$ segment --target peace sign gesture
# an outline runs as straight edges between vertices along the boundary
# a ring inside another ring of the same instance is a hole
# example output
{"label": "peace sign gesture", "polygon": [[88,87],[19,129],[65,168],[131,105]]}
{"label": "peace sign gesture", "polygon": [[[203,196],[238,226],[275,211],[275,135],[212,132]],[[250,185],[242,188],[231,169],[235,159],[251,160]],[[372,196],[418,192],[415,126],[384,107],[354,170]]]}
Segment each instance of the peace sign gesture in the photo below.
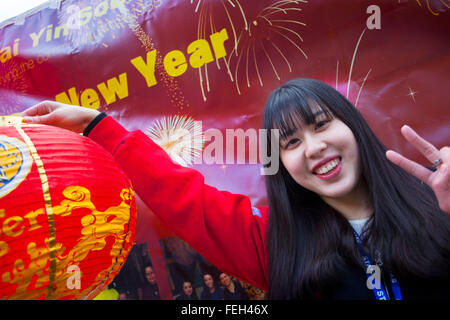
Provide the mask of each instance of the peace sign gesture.
{"label": "peace sign gesture", "polygon": [[387,158],[392,162],[430,186],[436,195],[440,208],[444,211],[450,214],[450,148],[446,146],[439,150],[433,145],[416,133],[413,129],[406,125],[405,125],[401,129],[402,134],[408,142],[412,144],[418,151],[424,155],[437,170],[433,172],[419,164],[407,158],[392,150],[388,150],[386,153]]}

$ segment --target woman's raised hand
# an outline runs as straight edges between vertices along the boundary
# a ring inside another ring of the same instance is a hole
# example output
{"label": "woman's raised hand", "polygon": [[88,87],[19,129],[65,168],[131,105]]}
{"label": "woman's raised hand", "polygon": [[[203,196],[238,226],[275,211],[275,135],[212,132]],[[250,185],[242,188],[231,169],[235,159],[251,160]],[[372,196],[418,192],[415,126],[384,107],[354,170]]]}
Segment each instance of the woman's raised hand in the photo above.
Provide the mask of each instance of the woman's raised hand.
{"label": "woman's raised hand", "polygon": [[79,133],[83,132],[86,127],[99,113],[99,111],[78,106],[68,105],[62,103],[51,101],[43,101],[27,109],[21,113],[25,123],[50,125],[59,127]]}
{"label": "woman's raised hand", "polygon": [[392,150],[388,150],[386,153],[387,158],[392,162],[430,186],[433,190],[439,203],[440,208],[444,211],[450,214],[450,148],[446,146],[438,150],[436,147],[416,133],[413,129],[405,125],[401,129],[402,134],[408,142],[412,144],[419,152],[425,156],[428,161],[436,168],[436,171],[431,171],[419,164],[407,158]]}

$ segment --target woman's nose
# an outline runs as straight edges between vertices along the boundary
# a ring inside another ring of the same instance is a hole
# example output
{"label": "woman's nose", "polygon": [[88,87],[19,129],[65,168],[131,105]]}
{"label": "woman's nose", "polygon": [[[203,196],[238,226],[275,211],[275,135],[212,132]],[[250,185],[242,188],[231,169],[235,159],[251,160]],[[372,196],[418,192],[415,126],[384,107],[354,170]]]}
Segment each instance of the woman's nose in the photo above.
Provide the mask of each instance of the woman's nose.
{"label": "woman's nose", "polygon": [[306,159],[307,158],[313,158],[319,155],[326,149],[327,145],[320,137],[313,135],[311,135],[304,138],[305,152]]}

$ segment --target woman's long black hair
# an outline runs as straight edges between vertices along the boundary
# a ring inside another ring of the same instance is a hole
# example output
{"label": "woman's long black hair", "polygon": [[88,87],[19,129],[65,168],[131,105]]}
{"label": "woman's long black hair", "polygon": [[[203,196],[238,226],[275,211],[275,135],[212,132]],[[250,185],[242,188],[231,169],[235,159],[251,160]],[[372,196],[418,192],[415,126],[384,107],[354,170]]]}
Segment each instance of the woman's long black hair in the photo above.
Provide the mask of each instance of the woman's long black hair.
{"label": "woman's long black hair", "polygon": [[[263,120],[263,129],[279,129],[281,138],[298,124],[299,119],[309,125],[315,122],[311,104],[317,105],[330,116],[340,119],[351,129],[359,147],[362,175],[368,188],[374,211],[363,234],[365,248],[373,258],[380,254],[385,268],[397,276],[426,278],[448,276],[450,269],[450,217],[439,208],[435,195],[429,187],[388,160],[385,155],[386,149],[373,132],[357,109],[337,91],[322,82],[311,79],[294,79],[273,91],[266,104]],[[313,298],[316,292],[322,290],[336,278],[337,271],[351,263],[360,265],[361,261],[355,242],[352,228],[345,218],[329,206],[316,194],[302,187],[294,181],[280,161],[280,168],[276,174],[265,176],[270,211],[267,239],[269,262],[269,298],[274,299],[290,299]],[[268,150],[271,150],[271,140],[268,134]]]}

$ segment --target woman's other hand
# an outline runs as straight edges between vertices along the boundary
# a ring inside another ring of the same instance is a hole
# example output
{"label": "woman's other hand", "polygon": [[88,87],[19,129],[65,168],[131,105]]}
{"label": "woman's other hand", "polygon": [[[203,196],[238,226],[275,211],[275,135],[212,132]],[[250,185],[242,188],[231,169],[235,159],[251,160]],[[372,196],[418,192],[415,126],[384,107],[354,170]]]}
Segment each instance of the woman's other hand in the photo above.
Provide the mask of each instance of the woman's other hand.
{"label": "woman's other hand", "polygon": [[436,169],[436,171],[431,171],[419,164],[407,158],[392,150],[388,150],[386,153],[387,158],[392,162],[419,179],[431,187],[435,194],[439,203],[440,208],[444,211],[450,214],[450,149],[448,146],[444,147],[439,150],[436,147],[416,133],[413,129],[405,125],[401,129],[402,134],[408,142],[412,144],[419,152],[425,156]]}
{"label": "woman's other hand", "polygon": [[21,113],[25,123],[50,125],[70,130],[78,133],[82,133],[88,124],[100,113],[99,111],[78,106],[69,105],[53,101],[43,101],[27,109]]}

